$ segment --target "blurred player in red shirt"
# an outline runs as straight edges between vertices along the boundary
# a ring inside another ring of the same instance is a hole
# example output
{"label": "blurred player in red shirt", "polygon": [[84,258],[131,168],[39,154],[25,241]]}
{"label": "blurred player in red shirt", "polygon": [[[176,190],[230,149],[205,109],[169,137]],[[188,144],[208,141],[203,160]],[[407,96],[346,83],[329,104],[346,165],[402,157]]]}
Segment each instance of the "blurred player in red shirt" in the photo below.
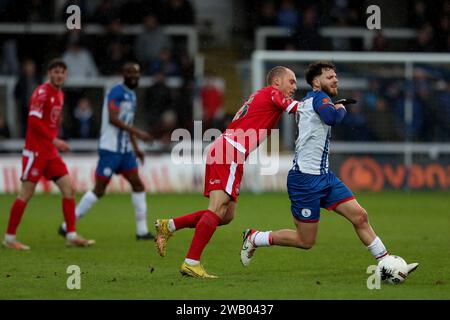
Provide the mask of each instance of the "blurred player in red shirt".
{"label": "blurred player in red shirt", "polygon": [[278,66],[269,71],[267,75],[267,86],[256,92],[248,99],[236,114],[233,120],[223,134],[215,140],[208,152],[205,174],[205,186],[204,195],[209,198],[209,205],[207,210],[203,210],[172,219],[159,219],[155,222],[156,232],[156,244],[159,255],[164,256],[167,242],[176,230],[187,228],[195,228],[194,236],[188,253],[180,271],[183,275],[199,278],[216,278],[216,276],[208,274],[200,263],[201,254],[218,226],[228,224],[233,219],[241,181],[243,174],[243,164],[248,156],[271,132],[277,125],[283,113],[293,113],[297,111],[298,102],[291,98],[297,88],[297,82],[294,72],[286,67]]}
{"label": "blurred player in red shirt", "polygon": [[55,59],[49,62],[47,69],[48,81],[35,89],[30,100],[25,146],[22,153],[22,185],[18,196],[11,208],[9,222],[3,243],[5,247],[18,250],[29,250],[30,248],[16,240],[16,231],[28,202],[32,198],[37,184],[41,177],[55,182],[62,194],[62,207],[65,220],[67,224],[67,245],[72,246],[84,247],[92,245],[94,241],[85,239],[76,234],[75,221],[75,192],[65,164],[59,155],[58,150],[65,153],[70,147],[66,142],[57,138],[60,125],[64,100],[64,95],[61,88],[67,77],[67,66],[61,59]]}

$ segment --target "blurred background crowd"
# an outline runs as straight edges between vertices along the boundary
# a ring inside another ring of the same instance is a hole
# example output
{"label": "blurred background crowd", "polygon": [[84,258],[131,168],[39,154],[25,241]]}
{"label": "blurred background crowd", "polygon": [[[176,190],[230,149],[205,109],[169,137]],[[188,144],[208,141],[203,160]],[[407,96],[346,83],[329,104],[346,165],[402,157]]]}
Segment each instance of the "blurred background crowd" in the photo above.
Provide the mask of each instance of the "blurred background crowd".
{"label": "blurred background crowd", "polygon": [[[170,144],[170,133],[177,127],[192,130],[193,120],[203,120],[203,129],[212,128],[224,129],[249,92],[240,88],[248,86],[249,79],[236,70],[242,61],[248,61],[255,46],[256,31],[262,28],[280,27],[288,30],[285,36],[268,37],[265,49],[274,50],[303,51],[318,50],[384,52],[435,52],[448,53],[450,48],[450,0],[380,1],[344,0],[323,1],[311,0],[256,0],[215,2],[198,0],[106,0],[88,1],[0,0],[0,77],[14,76],[14,103],[17,122],[13,124],[6,121],[5,98],[6,90],[0,87],[0,139],[13,136],[11,126],[17,126],[15,138],[24,137],[29,98],[33,90],[45,78],[44,63],[59,55],[68,63],[69,78],[82,80],[120,75],[122,65],[130,59],[139,62],[143,76],[151,79],[148,85],[138,88],[139,125],[150,131],[164,144]],[[450,66],[420,65],[414,68],[414,81],[410,83],[401,77],[373,71],[362,75],[344,65],[338,67],[347,78],[364,77],[368,87],[361,89],[346,89],[341,92],[358,100],[358,104],[350,108],[342,126],[333,132],[334,139],[349,141],[448,141],[450,130]],[[96,139],[99,133],[104,88],[77,86],[66,87],[65,121],[61,135],[70,139]],[[64,24],[68,16],[65,9],[74,3],[81,8],[82,29],[51,33],[3,31],[13,24]],[[353,28],[366,29],[366,7],[373,3],[379,3],[382,10],[382,30],[374,30],[368,44],[364,37],[344,36],[335,37],[327,35],[326,28]],[[191,27],[199,34],[198,53],[189,52],[186,37],[166,33],[167,27]],[[409,125],[405,125],[405,95],[411,95],[413,115]],[[206,57],[201,80],[196,73],[196,53]],[[387,28],[397,28],[407,32],[404,38],[389,37],[383,32]],[[84,32],[89,24],[101,26],[101,32]],[[193,109],[197,100],[200,105],[202,119],[197,119]],[[129,26],[139,26],[139,32],[123,32]],[[303,78],[303,71],[299,68],[298,79]],[[297,99],[307,91],[299,90]]]}

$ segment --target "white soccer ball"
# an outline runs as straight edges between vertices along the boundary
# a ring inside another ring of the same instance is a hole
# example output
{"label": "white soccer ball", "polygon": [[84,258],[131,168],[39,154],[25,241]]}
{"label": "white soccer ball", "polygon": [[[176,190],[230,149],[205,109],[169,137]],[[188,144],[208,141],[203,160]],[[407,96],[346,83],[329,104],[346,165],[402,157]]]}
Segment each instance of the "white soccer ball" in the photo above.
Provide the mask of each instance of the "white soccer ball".
{"label": "white soccer ball", "polygon": [[404,282],[408,274],[408,268],[407,264],[405,260],[399,256],[394,255],[390,255],[379,261],[376,272],[380,277],[383,282],[391,284],[398,284]]}

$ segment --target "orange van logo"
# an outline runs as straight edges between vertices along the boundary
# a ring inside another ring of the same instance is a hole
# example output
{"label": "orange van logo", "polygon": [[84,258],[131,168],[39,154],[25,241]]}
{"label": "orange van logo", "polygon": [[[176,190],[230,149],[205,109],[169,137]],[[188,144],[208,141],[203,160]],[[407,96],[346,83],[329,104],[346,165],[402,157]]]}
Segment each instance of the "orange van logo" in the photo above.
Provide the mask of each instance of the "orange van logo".
{"label": "orange van logo", "polygon": [[399,189],[406,186],[412,189],[420,189],[424,188],[437,189],[447,189],[450,185],[450,165],[446,166],[438,163],[431,163],[426,165],[412,164],[408,169],[402,164],[395,165],[391,164],[381,164],[371,157],[350,157],[344,161],[340,168],[340,178],[349,188],[356,191],[361,190],[380,191],[385,187]]}

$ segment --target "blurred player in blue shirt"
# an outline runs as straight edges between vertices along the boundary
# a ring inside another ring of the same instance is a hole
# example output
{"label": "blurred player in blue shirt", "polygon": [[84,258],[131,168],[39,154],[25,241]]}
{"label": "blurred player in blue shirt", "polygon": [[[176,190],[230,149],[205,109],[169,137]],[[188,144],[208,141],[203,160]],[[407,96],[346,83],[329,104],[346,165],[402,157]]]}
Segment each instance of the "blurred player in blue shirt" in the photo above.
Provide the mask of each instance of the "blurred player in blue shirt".
{"label": "blurred player in blue shirt", "polygon": [[[133,90],[138,86],[140,74],[140,68],[138,64],[130,62],[123,66],[123,82],[112,87],[105,98],[102,113],[101,134],[99,144],[99,159],[96,171],[96,183],[93,191],[85,193],[76,208],[76,219],[83,217],[88,211],[105,193],[106,188],[113,174],[122,174],[132,187],[132,203],[134,207],[136,216],[136,238],[149,240],[155,237],[148,231],[147,222],[147,209],[145,187],[138,174],[138,168],[137,157],[144,164],[144,152],[139,149],[136,138],[146,141],[151,140],[151,135],[133,126],[136,109],[136,95]],[[65,235],[65,224],[62,224],[59,230],[60,235]]]}

